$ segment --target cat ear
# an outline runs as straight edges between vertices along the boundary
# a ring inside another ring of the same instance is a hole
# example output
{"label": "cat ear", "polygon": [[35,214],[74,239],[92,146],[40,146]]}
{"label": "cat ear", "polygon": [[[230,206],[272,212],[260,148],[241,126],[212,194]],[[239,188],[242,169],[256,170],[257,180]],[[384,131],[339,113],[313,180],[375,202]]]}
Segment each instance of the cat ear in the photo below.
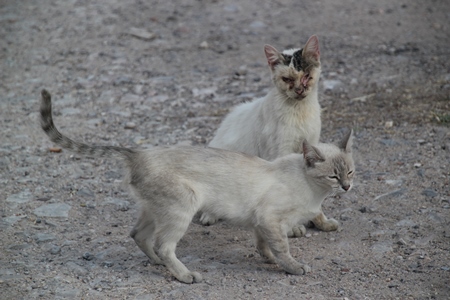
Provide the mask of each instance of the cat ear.
{"label": "cat ear", "polygon": [[348,133],[344,136],[343,140],[339,143],[339,148],[343,150],[343,151],[347,153],[351,153],[352,151],[353,134],[353,130],[351,128]]}
{"label": "cat ear", "polygon": [[325,159],[318,149],[310,144],[305,140],[303,142],[303,154],[305,162],[308,167],[314,167],[317,162],[321,162],[325,161]]}
{"label": "cat ear", "polygon": [[277,49],[270,45],[265,45],[264,48],[265,53],[268,63],[272,70],[274,69],[276,65],[277,65],[282,62],[281,61],[280,58],[281,58],[280,54]]}
{"label": "cat ear", "polygon": [[320,56],[319,41],[317,36],[316,35],[312,35],[308,40],[306,44],[303,49],[303,56],[307,56],[312,57],[316,60],[319,60]]}

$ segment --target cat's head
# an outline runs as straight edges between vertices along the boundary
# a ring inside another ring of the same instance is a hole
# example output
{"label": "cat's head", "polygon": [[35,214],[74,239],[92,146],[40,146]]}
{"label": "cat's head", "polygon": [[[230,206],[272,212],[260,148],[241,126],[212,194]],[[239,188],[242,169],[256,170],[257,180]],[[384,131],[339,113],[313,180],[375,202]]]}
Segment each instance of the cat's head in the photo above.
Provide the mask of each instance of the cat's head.
{"label": "cat's head", "polygon": [[331,188],[333,193],[336,194],[347,192],[353,187],[353,178],[355,171],[354,162],[352,156],[352,143],[353,135],[351,129],[349,132],[338,145],[328,144],[320,144],[316,146],[312,146],[306,141],[303,142],[303,152],[306,170],[307,173],[311,179],[320,186],[329,187]]}
{"label": "cat's head", "polygon": [[291,49],[280,52],[271,45],[265,45],[264,49],[267,60],[273,75],[273,81],[280,92],[291,99],[297,100],[301,100],[308,96],[317,85],[320,75],[320,57],[319,42],[317,36],[312,35],[302,49]]}

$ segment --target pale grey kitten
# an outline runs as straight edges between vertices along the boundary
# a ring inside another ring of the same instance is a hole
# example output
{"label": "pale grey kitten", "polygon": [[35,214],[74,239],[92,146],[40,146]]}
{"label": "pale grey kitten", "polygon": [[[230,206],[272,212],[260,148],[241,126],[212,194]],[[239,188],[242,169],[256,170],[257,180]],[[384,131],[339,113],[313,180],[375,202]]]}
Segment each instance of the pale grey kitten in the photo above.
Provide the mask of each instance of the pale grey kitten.
{"label": "pale grey kitten", "polygon": [[52,121],[51,95],[43,89],[40,111],[42,128],[52,141],[62,147],[81,154],[97,157],[117,157],[123,159],[128,169],[127,181],[133,196],[141,202],[141,213],[137,223],[131,232],[131,236],[139,247],[154,263],[164,264],[177,279],[184,283],[201,282],[202,276],[197,272],[190,271],[175,255],[176,245],[185,233],[194,215],[201,210],[219,217],[233,224],[240,225],[254,230],[259,252],[271,262],[276,263],[287,272],[293,274],[303,274],[312,270],[308,265],[296,261],[290,254],[287,232],[298,220],[307,221],[319,214],[322,201],[328,195],[349,191],[352,186],[354,167],[351,150],[352,136],[351,130],[338,146],[327,144],[310,145],[305,139],[302,144],[303,154],[291,154],[270,162],[257,157],[221,149],[193,147],[164,147],[147,150],[139,150],[110,146],[92,146],[74,141],[60,133]]}
{"label": "pale grey kitten", "polygon": [[[308,40],[302,49],[291,49],[280,52],[270,45],[264,46],[265,54],[272,73],[272,77],[275,87],[264,97],[251,102],[240,104],[225,118],[209,146],[229,150],[243,152],[250,155],[255,155],[267,160],[273,160],[291,153],[301,153],[301,141],[306,139],[313,145],[318,144],[321,128],[320,107],[318,99],[318,84],[321,71],[319,42],[317,36],[313,35]],[[316,227],[326,232],[338,229],[338,222],[333,219],[329,219],[322,213],[312,220]],[[208,225],[214,224],[218,220],[216,216],[204,213],[200,217],[201,224]],[[306,231],[303,225],[299,223],[288,232],[289,236],[302,236]]]}

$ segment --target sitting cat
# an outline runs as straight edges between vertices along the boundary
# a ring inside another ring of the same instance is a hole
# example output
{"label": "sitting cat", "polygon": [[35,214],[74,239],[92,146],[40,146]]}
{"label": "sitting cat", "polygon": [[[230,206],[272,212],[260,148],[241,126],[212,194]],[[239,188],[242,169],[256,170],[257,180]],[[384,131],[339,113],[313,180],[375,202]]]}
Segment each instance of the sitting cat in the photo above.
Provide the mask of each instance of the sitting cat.
{"label": "sitting cat", "polygon": [[141,201],[141,214],[136,224],[131,232],[131,236],[142,251],[155,263],[164,264],[178,280],[185,283],[199,282],[203,279],[199,273],[188,270],[184,264],[178,260],[175,254],[176,245],[185,233],[194,215],[200,210],[210,213],[234,224],[244,226],[255,231],[258,251],[271,262],[275,262],[287,272],[293,274],[303,274],[310,271],[310,267],[293,259],[289,251],[289,245],[286,232],[299,220],[309,220],[320,213],[321,203],[327,195],[345,192],[351,189],[354,171],[351,149],[352,139],[352,131],[345,137],[339,146],[327,144],[310,145],[305,139],[302,144],[303,154],[291,154],[270,162],[257,157],[220,149],[192,147],[164,147],[147,150],[137,150],[112,146],[92,146],[74,141],[60,133],[53,123],[50,94],[43,89],[40,110],[42,128],[52,141],[62,147],[80,154],[97,157],[115,157],[123,159],[128,169],[127,182],[134,197]]}
{"label": "sitting cat", "polygon": [[[275,87],[264,97],[251,102],[240,104],[224,119],[215,136],[208,146],[212,147],[242,152],[251,155],[255,155],[270,161],[291,153],[301,153],[301,141],[305,139],[314,146],[318,143],[321,129],[320,108],[318,100],[318,83],[321,72],[319,42],[317,36],[313,35],[308,40],[304,48],[287,50],[280,52],[270,45],[266,45],[264,49],[267,60],[271,70]],[[333,219],[328,220],[322,212],[312,220],[316,227],[326,232],[338,229],[338,222]],[[217,222],[217,216],[203,213],[199,220],[205,225],[210,225]],[[289,231],[288,236],[302,236],[306,231],[303,225],[299,223]]]}

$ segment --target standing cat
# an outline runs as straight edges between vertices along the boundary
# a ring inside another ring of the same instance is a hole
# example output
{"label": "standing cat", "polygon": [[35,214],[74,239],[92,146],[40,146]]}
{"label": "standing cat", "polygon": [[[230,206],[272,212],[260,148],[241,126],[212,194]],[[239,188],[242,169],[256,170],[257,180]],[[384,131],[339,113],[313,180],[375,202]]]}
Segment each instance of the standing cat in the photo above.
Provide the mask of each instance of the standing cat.
{"label": "standing cat", "polygon": [[203,279],[199,273],[190,271],[175,255],[176,245],[185,233],[193,217],[200,209],[235,224],[254,229],[259,252],[271,262],[277,263],[287,272],[293,274],[303,274],[310,271],[310,266],[297,262],[290,254],[288,241],[286,233],[299,219],[305,221],[319,214],[322,201],[327,195],[349,191],[352,185],[354,167],[351,151],[352,135],[351,130],[338,147],[328,144],[311,145],[305,140],[302,145],[303,154],[291,154],[271,162],[252,156],[220,149],[191,147],[165,147],[148,150],[139,150],[110,146],[92,146],[74,141],[60,133],[52,121],[51,95],[43,89],[40,110],[42,128],[52,141],[62,147],[81,154],[99,157],[118,157],[124,160],[128,168],[127,182],[134,197],[140,200],[142,208],[138,221],[131,232],[131,236],[142,251],[155,263],[164,264],[177,279],[186,283],[199,282]]}
{"label": "standing cat", "polygon": [[[264,49],[267,60],[271,70],[275,87],[264,97],[251,102],[239,105],[225,118],[209,146],[229,150],[243,152],[250,155],[255,155],[270,161],[291,153],[301,153],[301,140],[307,140],[313,145],[318,144],[321,129],[320,108],[318,100],[318,83],[321,72],[319,42],[317,36],[313,35],[308,40],[303,49],[286,50],[280,53],[272,46],[266,45]],[[338,222],[333,219],[329,219],[322,213],[311,221],[320,229],[326,231],[337,230]],[[302,236],[306,231],[303,225],[299,223],[288,232],[289,236]],[[218,220],[216,216],[204,213],[199,218],[204,225],[213,224]]]}

